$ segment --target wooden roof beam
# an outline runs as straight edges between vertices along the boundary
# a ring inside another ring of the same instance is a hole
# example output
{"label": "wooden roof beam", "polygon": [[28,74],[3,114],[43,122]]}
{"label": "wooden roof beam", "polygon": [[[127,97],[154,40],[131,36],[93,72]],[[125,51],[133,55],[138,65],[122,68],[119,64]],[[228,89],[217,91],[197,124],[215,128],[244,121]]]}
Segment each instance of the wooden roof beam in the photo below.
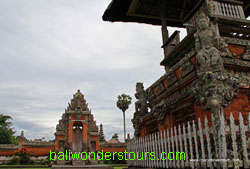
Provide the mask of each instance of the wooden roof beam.
{"label": "wooden roof beam", "polygon": [[[182,8],[185,9],[187,3],[188,2],[184,0],[183,3]],[[180,14],[180,19],[183,19],[184,11],[182,10]]]}

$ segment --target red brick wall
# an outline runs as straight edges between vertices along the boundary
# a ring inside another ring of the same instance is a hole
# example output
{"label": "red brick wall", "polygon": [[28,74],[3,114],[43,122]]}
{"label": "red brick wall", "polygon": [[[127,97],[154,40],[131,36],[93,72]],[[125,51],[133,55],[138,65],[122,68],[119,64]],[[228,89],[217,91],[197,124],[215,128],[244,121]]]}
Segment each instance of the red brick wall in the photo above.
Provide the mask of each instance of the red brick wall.
{"label": "red brick wall", "polygon": [[16,151],[17,153],[17,149],[15,150],[0,150],[0,156],[13,156],[15,153]]}
{"label": "red brick wall", "polygon": [[[42,156],[47,155],[51,152],[49,151],[54,151],[54,147],[23,147],[27,153],[33,156]],[[15,149],[17,150],[0,150],[0,156],[12,156],[19,150]]]}
{"label": "red brick wall", "polygon": [[26,150],[28,154],[35,156],[40,156],[47,155],[51,152],[49,151],[54,151],[54,147],[24,147]]}

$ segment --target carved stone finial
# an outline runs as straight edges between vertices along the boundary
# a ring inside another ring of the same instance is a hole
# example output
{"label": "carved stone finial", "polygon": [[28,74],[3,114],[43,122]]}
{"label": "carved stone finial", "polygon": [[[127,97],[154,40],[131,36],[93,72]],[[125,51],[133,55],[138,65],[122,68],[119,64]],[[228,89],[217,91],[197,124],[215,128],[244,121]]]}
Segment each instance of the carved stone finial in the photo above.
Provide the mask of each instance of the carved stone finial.
{"label": "carved stone finial", "polygon": [[100,124],[100,128],[99,132],[100,134],[99,141],[100,143],[105,142],[105,138],[103,130],[103,126],[104,125]]}

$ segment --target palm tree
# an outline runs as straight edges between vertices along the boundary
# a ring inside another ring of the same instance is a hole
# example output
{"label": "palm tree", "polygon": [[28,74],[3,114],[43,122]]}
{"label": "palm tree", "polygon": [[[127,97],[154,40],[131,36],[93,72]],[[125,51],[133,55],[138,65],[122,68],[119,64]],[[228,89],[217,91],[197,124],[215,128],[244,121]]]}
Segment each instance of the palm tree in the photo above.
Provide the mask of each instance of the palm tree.
{"label": "palm tree", "polygon": [[118,108],[121,110],[122,110],[123,114],[124,132],[124,143],[126,140],[126,131],[125,116],[125,112],[128,108],[131,103],[132,98],[128,95],[124,94],[122,94],[117,97],[118,99],[116,103]]}
{"label": "palm tree", "polygon": [[0,128],[8,128],[13,124],[8,120],[12,120],[12,117],[7,115],[0,114]]}

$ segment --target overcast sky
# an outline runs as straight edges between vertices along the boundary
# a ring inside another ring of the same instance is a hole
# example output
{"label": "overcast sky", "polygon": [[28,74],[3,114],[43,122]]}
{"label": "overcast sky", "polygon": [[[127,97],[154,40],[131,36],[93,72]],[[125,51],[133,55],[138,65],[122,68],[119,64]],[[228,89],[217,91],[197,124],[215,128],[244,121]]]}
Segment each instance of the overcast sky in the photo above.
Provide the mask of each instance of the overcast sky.
{"label": "overcast sky", "polygon": [[[136,82],[143,82],[146,89],[164,73],[164,68],[159,65],[163,57],[160,27],[151,25],[132,23],[112,23],[102,21],[102,16],[111,0],[0,0],[0,106],[0,113],[6,114],[13,117],[13,127],[18,136],[21,130],[25,130],[25,136],[29,139],[45,137],[47,141],[54,138],[55,127],[73,95],[78,89],[84,94],[97,124],[103,123],[105,136],[108,141],[114,133],[118,133],[123,141],[123,128],[122,113],[116,106],[117,95],[124,93],[133,96],[133,101],[126,113],[127,132],[133,135],[133,129],[131,121],[133,115],[135,98],[134,97]],[[170,28],[170,34],[176,29]],[[186,31],[182,31],[181,36],[183,37]]]}

